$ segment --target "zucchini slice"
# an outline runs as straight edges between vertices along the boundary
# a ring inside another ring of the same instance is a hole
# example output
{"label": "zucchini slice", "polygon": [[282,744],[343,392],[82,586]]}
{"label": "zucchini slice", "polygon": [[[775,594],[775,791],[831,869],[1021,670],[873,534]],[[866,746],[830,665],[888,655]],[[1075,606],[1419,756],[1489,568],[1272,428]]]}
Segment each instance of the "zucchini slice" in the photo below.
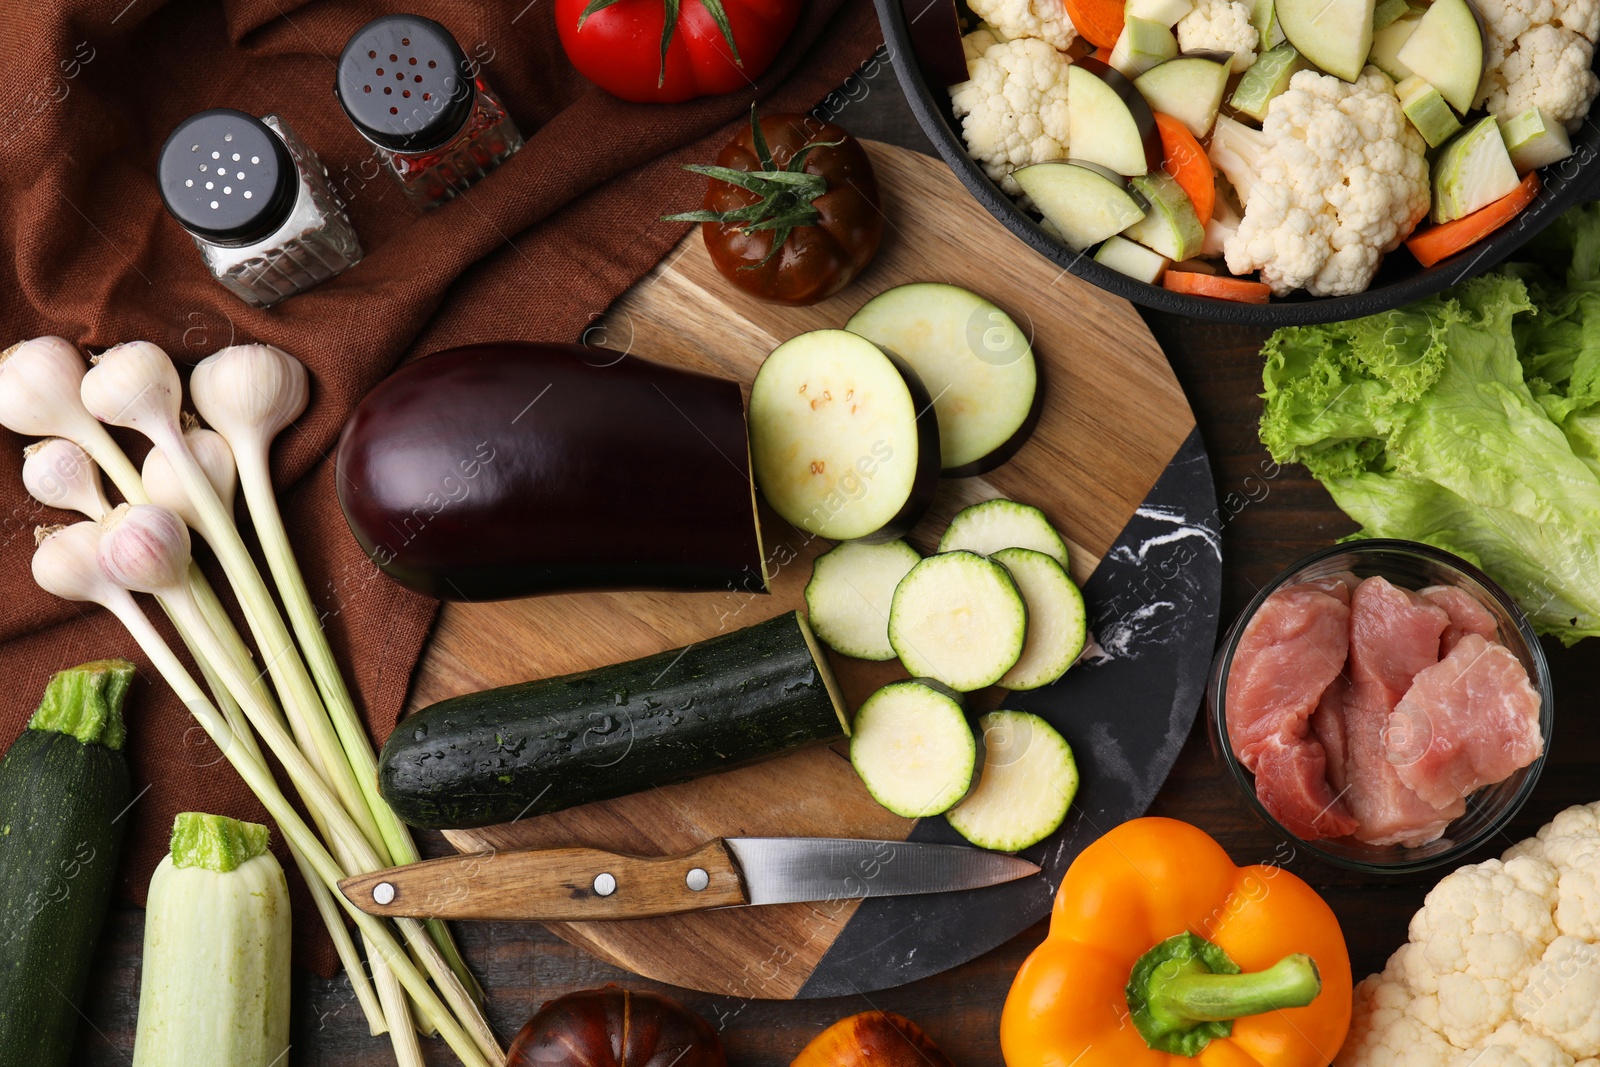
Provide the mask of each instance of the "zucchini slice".
{"label": "zucchini slice", "polygon": [[896,589],[890,610],[889,640],[910,674],[929,677],[963,693],[996,683],[1020,658],[1025,642],[1027,615],[1024,600],[1013,579],[1002,565],[970,551],[953,551],[926,558],[913,567]]}
{"label": "zucchini slice", "polygon": [[1004,499],[994,499],[969,506],[955,516],[941,537],[938,552],[964,550],[986,555],[1011,547],[1027,548],[1050,555],[1064,568],[1068,566],[1068,550],[1062,538],[1039,508]]}
{"label": "zucchini slice", "polygon": [[538,815],[738,767],[848,734],[848,712],[823,650],[800,612],[792,612],[679,649],[611,666],[471,694],[438,702],[401,722],[382,749],[378,770],[380,792],[398,816],[413,826],[436,829],[475,827]]}
{"label": "zucchini slice", "polygon": [[896,656],[888,636],[888,619],[895,587],[921,558],[917,551],[901,539],[878,544],[844,541],[817,558],[804,593],[810,623],[817,637],[835,651],[855,658],[877,661],[891,660]]}
{"label": "zucchini slice", "polygon": [[1013,690],[1031,690],[1052,683],[1062,676],[1082,652],[1087,636],[1086,611],[1081,592],[1057,561],[1045,553],[1023,548],[1005,548],[990,557],[1007,568],[1022,594],[1029,616],[1023,655],[998,683]]}
{"label": "zucchini slice", "polygon": [[1060,734],[1042,718],[1027,712],[1000,709],[978,719],[985,754],[979,784],[967,798],[946,813],[947,822],[967,840],[978,847],[1012,852],[1027,848],[1053,834],[1064,820],[1078,787],[1079,776],[1071,748]]}
{"label": "zucchini slice", "polygon": [[942,814],[968,794],[974,779],[978,747],[960,696],[933,680],[915,679],[888,684],[870,695],[858,711],[850,744],[850,762],[875,800],[891,812],[909,819]]}
{"label": "zucchini slice", "polygon": [[934,405],[918,374],[906,362],[859,335],[842,330],[820,330],[799,335],[778,346],[762,364],[752,385],[748,415],[751,455],[757,486],[779,515],[798,528],[831,540],[891,540],[907,532],[931,504],[940,468],[939,433]]}

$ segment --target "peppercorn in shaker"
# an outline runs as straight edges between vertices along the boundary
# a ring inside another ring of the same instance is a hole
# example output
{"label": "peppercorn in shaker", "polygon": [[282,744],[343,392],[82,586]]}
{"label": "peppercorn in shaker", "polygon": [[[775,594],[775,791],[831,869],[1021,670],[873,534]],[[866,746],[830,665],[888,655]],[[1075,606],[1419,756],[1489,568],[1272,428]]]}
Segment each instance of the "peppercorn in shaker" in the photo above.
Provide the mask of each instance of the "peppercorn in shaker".
{"label": "peppercorn in shaker", "polygon": [[158,165],[159,191],[170,214],[189,232],[214,278],[249,304],[264,308],[340,273],[361,260],[361,246],[319,159],[278,115],[260,118],[232,109],[211,109],[189,117],[174,130],[161,150]]}
{"label": "peppercorn in shaker", "polygon": [[523,146],[523,138],[498,98],[474,70],[458,43],[442,25],[420,16],[399,14],[380,17],[361,27],[346,45],[339,62],[335,93],[356,129],[377,148],[377,154],[413,202],[425,208],[443,203],[477,181]]}

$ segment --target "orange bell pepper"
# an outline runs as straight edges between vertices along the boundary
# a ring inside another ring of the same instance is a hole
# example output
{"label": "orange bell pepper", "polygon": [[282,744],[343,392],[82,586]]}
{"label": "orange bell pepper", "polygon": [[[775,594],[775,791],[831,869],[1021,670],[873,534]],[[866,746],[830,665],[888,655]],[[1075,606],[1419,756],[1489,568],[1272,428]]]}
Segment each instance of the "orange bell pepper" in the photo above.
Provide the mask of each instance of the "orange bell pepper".
{"label": "orange bell pepper", "polygon": [[1271,865],[1236,867],[1216,841],[1194,826],[1167,818],[1142,818],[1123,824],[1088,847],[1070,866],[1057,894],[1047,938],[1024,962],[1007,997],[1001,1020],[1001,1047],[1007,1067],[1188,1067],[1191,1059],[1206,1067],[1327,1067],[1347,1036],[1352,1004],[1351,968],[1343,933],[1329,906],[1299,877]]}

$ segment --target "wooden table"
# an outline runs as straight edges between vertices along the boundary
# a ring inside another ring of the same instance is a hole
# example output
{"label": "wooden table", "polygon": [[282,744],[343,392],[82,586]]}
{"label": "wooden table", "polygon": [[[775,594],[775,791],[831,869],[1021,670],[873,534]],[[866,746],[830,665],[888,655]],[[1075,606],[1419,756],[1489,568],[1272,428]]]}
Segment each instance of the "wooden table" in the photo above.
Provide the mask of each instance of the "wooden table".
{"label": "wooden table", "polygon": [[[1011,979],[1024,957],[1044,937],[1043,923],[964,967],[897,989],[861,996],[806,1002],[751,1001],[678,992],[632,978],[530,924],[458,924],[466,956],[490,993],[490,1018],[507,1041],[541,1002],[573,990],[614,982],[673,992],[719,1029],[734,1067],[782,1067],[814,1034],[837,1018],[873,1007],[896,1011],[918,1020],[961,1067],[1000,1067],[997,1018]],[[1209,451],[1223,515],[1225,626],[1258,588],[1292,561],[1354,529],[1302,468],[1274,466],[1258,442],[1261,330],[1204,324],[1158,313],[1145,313],[1190,399]],[[1405,938],[1407,923],[1438,874],[1371,879],[1293,854],[1252,815],[1207,748],[1201,718],[1152,812],[1193,822],[1219,838],[1238,863],[1277,861],[1318,887],[1343,921],[1357,977],[1378,969]],[[1557,693],[1562,695],[1557,740],[1537,790],[1500,843],[1474,858],[1493,856],[1570,804],[1600,800],[1600,717],[1591,715],[1582,697],[1600,691],[1600,648],[1593,641],[1570,651],[1546,641]],[[109,919],[95,981],[88,1000],[75,1064],[111,1067],[131,1062],[143,912],[120,904]],[[293,1067],[377,1067],[394,1063],[387,1040],[370,1038],[344,979],[324,981],[296,970]],[[849,102],[837,118],[857,134],[929,151],[885,62],[870,76],[845,87]],[[456,1063],[441,1043],[433,1043],[429,1063]],[[425,834],[424,849],[436,854],[445,848],[436,834]],[[1018,242],[1016,255],[1033,254]]]}

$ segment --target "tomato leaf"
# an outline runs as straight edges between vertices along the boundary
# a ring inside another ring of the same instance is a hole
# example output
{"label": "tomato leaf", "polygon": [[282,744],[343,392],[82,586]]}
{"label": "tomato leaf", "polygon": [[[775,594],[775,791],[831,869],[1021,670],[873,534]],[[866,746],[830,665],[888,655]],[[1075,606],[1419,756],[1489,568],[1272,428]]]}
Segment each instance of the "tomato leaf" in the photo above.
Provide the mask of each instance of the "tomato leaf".
{"label": "tomato leaf", "polygon": [[777,169],[758,117],[754,101],[751,108],[751,120],[752,142],[763,170],[770,171]]}
{"label": "tomato leaf", "polygon": [[794,154],[785,169],[790,172],[801,172],[803,168],[806,157],[813,149],[820,148],[836,147],[844,143],[843,139],[830,142],[809,142]]}
{"label": "tomato leaf", "polygon": [[781,251],[791,233],[792,227],[786,225],[776,227],[770,249],[767,255],[758,263],[741,265],[740,270],[753,270],[764,266]]}
{"label": "tomato leaf", "polygon": [[731,27],[721,0],[702,0],[702,4],[713,19],[729,46],[736,65],[742,67],[743,63]]}
{"label": "tomato leaf", "polygon": [[587,18],[619,1],[617,0],[590,0],[580,15],[577,27],[580,31]]}
{"label": "tomato leaf", "polygon": [[680,0],[664,0],[664,20],[660,48],[660,67],[658,75],[658,88],[664,84],[665,74],[665,65],[670,44],[678,23],[680,8]]}

